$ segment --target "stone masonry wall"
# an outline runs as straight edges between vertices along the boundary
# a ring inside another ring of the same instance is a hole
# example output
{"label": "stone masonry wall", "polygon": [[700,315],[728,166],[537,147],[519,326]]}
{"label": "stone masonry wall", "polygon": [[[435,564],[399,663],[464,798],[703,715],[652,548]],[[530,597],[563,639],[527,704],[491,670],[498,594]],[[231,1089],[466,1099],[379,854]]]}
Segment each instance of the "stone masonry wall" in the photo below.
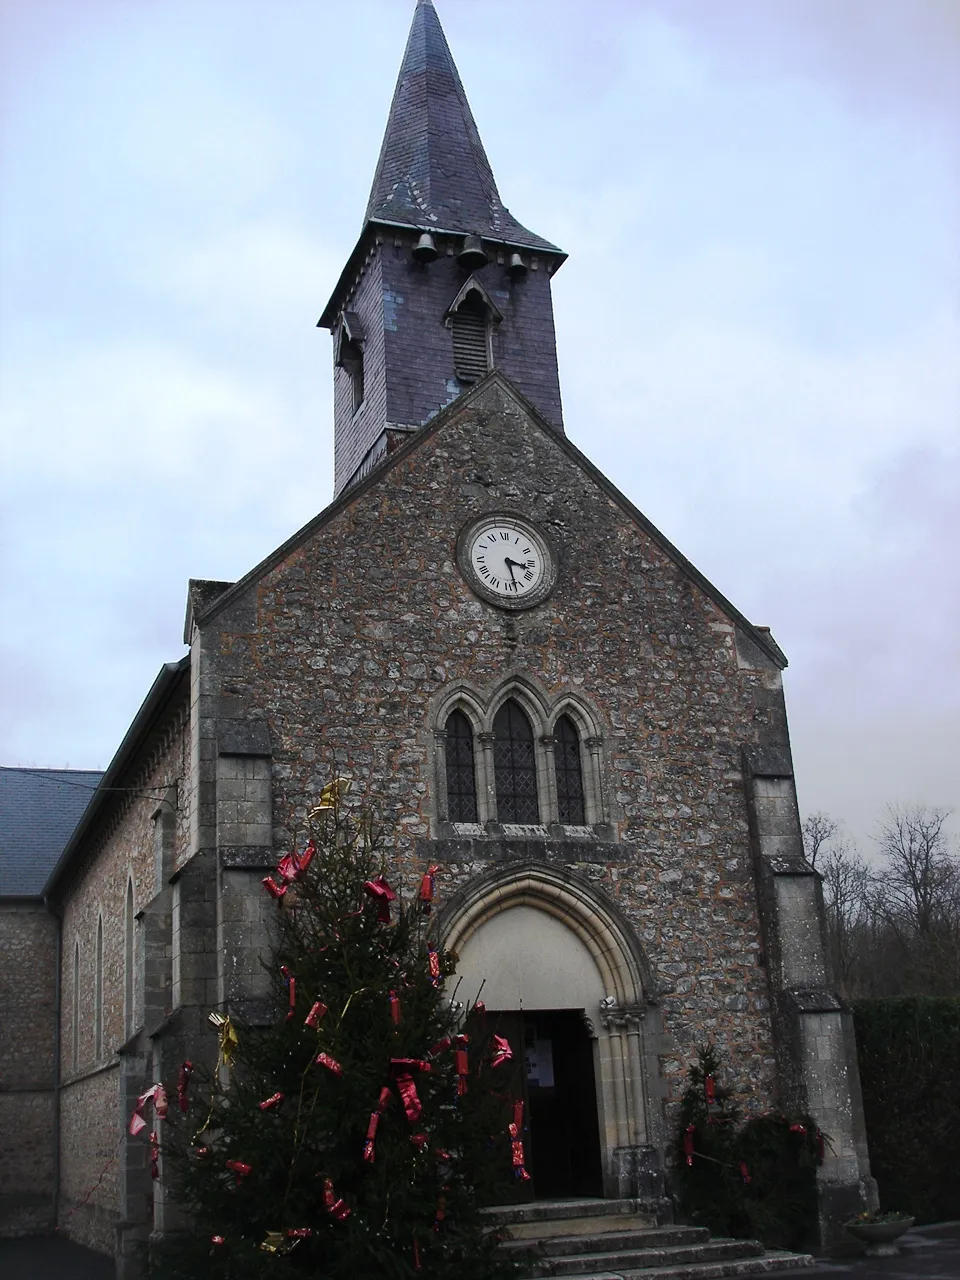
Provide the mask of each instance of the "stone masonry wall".
{"label": "stone masonry wall", "polygon": [[55,1207],[55,1083],[57,930],[55,917],[40,903],[0,903],[0,1007],[4,1012],[0,1048],[0,1235],[41,1233],[53,1227]]}
{"label": "stone masonry wall", "polygon": [[[134,921],[132,943],[134,1006],[129,1022],[125,1022],[127,953],[125,909],[128,880],[132,877],[134,913],[140,914],[158,895],[158,867],[173,860],[170,840],[178,848],[188,840],[183,786],[186,760],[186,726],[177,721],[146,747],[145,757],[124,779],[125,790],[106,811],[100,825],[91,832],[84,855],[63,890],[62,1007],[61,1069],[64,1086],[61,1103],[61,1227],[68,1236],[103,1252],[115,1252],[115,1224],[119,1216],[119,1179],[122,1162],[118,1146],[119,1086],[118,1051],[142,1025],[145,1013],[144,972],[144,919]],[[103,918],[102,1043],[99,1054],[95,1042],[95,971],[97,924]],[[172,821],[156,817],[172,805],[176,813]],[[74,957],[79,947],[79,984],[74,984]],[[113,1160],[100,1185],[95,1185],[106,1160]],[[151,1015],[157,1017],[159,997],[154,992]]]}
{"label": "stone masonry wall", "polygon": [[[393,837],[394,872],[413,885],[438,833],[431,711],[439,698],[460,680],[487,694],[512,675],[529,680],[549,699],[570,690],[592,707],[602,727],[606,801],[615,832],[599,861],[588,852],[574,865],[621,908],[643,942],[659,989],[668,1043],[660,1065],[675,1100],[697,1045],[712,1038],[728,1056],[730,1070],[748,1109],[770,1106],[776,1091],[767,977],[759,929],[740,753],[743,743],[788,743],[779,669],[752,644],[738,645],[736,622],[561,448],[556,435],[533,424],[517,401],[494,381],[449,414],[395,465],[201,627],[207,689],[268,720],[273,757],[276,852],[302,836],[306,815],[323,784],[335,773],[355,778],[355,794],[374,805]],[[456,565],[455,540],[465,521],[500,509],[520,513],[540,524],[554,544],[560,567],[556,588],[544,605],[513,615],[489,605],[470,592]],[[449,892],[489,866],[483,840],[445,843],[440,893]]]}

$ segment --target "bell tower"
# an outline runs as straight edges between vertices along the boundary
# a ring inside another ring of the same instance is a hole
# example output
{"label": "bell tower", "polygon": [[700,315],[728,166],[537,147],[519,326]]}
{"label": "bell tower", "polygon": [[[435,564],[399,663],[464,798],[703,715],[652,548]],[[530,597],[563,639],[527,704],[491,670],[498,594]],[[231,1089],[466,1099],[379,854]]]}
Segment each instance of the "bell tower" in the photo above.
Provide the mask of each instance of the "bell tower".
{"label": "bell tower", "polygon": [[407,436],[493,368],[499,369],[560,433],[563,429],[550,280],[566,257],[559,248],[524,228],[504,207],[458,73],[431,0],[418,0],[388,119],[360,237],[318,324],[332,332],[335,370],[335,494],[363,476]]}

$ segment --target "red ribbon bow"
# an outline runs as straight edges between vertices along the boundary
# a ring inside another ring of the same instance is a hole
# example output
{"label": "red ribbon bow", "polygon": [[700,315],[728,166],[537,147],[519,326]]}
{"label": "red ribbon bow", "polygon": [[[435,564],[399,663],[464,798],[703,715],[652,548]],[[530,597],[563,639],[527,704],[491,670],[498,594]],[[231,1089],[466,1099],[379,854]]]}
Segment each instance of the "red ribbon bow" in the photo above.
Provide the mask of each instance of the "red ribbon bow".
{"label": "red ribbon bow", "polygon": [[316,848],[311,838],[299,858],[296,853],[283,855],[278,863],[277,870],[280,876],[279,884],[270,876],[263,878],[262,883],[269,893],[278,901],[284,897],[290,884],[297,880],[302,873],[306,870],[316,853]]}
{"label": "red ribbon bow", "polygon": [[382,874],[371,880],[363,883],[363,889],[377,902],[378,914],[378,922],[388,924],[390,920],[390,904],[397,896]]}
{"label": "red ribbon bow", "polygon": [[498,1067],[511,1060],[513,1056],[513,1051],[508,1041],[503,1037],[495,1035],[493,1037],[494,1050],[490,1058],[490,1066],[494,1068]]}
{"label": "red ribbon bow", "polygon": [[167,1096],[162,1083],[158,1083],[139,1096],[129,1123],[128,1130],[131,1136],[135,1136],[148,1126],[143,1116],[143,1111],[147,1103],[152,1101],[157,1115],[161,1120],[167,1116],[168,1104]]}

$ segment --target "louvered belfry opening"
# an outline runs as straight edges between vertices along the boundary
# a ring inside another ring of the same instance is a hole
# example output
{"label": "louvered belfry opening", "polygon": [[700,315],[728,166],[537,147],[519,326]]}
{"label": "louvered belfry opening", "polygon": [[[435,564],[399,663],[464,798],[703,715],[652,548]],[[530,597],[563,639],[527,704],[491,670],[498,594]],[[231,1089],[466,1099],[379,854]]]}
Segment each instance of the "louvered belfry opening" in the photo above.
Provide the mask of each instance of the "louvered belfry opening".
{"label": "louvered belfry opening", "polygon": [[456,823],[474,823],[478,822],[477,797],[473,731],[467,718],[460,710],[455,710],[448,717],[445,728],[445,755],[448,815],[449,821]]}
{"label": "louvered belfry opening", "polygon": [[466,382],[477,381],[487,373],[490,367],[488,330],[489,326],[488,308],[478,293],[471,291],[451,317],[455,372],[458,380]]}
{"label": "louvered belfry opening", "polygon": [[538,801],[535,750],[533,733],[529,720],[517,703],[511,698],[499,709],[494,721],[494,765],[498,818],[501,823],[524,824],[535,824],[540,822]]}
{"label": "louvered belfry opening", "polygon": [[554,747],[559,821],[563,824],[580,826],[585,824],[584,791],[579,737],[576,727],[568,716],[564,715],[559,718],[554,731]]}

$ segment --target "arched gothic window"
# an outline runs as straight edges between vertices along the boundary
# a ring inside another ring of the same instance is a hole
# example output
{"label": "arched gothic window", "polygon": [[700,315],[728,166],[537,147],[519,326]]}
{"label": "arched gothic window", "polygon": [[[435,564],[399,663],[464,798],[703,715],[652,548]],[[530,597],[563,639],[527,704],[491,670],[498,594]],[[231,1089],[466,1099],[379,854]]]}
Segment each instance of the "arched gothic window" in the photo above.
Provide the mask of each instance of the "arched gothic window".
{"label": "arched gothic window", "polygon": [[96,943],[94,1002],[94,1038],[95,1056],[98,1060],[102,1057],[103,1043],[103,925],[101,916],[98,920]]}
{"label": "arched gothic window", "polygon": [[536,824],[540,822],[539,812],[535,747],[533,733],[529,720],[517,702],[510,698],[499,710],[494,720],[494,765],[498,820],[502,823],[517,824]]}
{"label": "arched gothic window", "polygon": [[557,791],[558,818],[561,824],[579,826],[585,823],[584,789],[579,734],[571,719],[566,715],[562,715],[557,722],[554,732],[554,751]]}
{"label": "arched gothic window", "polygon": [[469,721],[462,711],[454,710],[447,719],[445,727],[445,759],[448,813],[449,821],[457,823],[476,823],[478,819],[476,778],[473,731]]}
{"label": "arched gothic window", "polygon": [[73,969],[72,1012],[72,1067],[75,1072],[79,1065],[79,1038],[80,1004],[79,992],[80,984],[80,963],[79,942],[75,942]]}
{"label": "arched gothic window", "polygon": [[135,963],[134,946],[134,899],[132,879],[128,879],[124,916],[124,1040],[128,1039],[133,1035],[135,1018],[134,1009],[134,967]]}

